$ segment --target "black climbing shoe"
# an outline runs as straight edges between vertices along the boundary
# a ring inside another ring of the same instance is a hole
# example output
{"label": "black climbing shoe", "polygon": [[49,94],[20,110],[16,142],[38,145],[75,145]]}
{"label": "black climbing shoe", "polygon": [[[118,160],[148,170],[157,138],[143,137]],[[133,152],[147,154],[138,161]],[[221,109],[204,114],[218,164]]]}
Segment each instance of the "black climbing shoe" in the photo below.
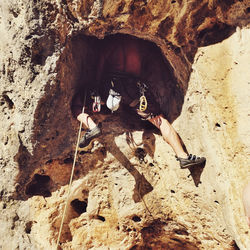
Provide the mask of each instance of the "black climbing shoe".
{"label": "black climbing shoe", "polygon": [[181,162],[180,163],[180,166],[182,169],[187,168],[205,163],[206,159],[205,157],[197,157],[194,155],[191,154],[187,157],[189,158],[181,158],[176,156],[177,161]]}
{"label": "black climbing shoe", "polygon": [[91,130],[87,130],[83,137],[80,139],[79,146],[81,148],[83,148],[89,145],[92,140],[97,137],[101,134],[101,128],[97,125],[96,127]]}

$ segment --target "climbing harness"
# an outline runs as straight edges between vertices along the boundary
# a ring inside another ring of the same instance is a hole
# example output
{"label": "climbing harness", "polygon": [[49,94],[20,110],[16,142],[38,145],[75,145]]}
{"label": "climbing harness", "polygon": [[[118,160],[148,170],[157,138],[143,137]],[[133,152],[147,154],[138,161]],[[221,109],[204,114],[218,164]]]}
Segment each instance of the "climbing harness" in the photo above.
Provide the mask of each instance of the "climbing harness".
{"label": "climbing harness", "polygon": [[101,110],[101,100],[100,96],[94,96],[94,101],[92,107],[93,112],[100,112]]}
{"label": "climbing harness", "polygon": [[[67,196],[65,203],[65,207],[64,208],[61,222],[60,227],[56,244],[56,250],[58,249],[59,244],[62,231],[64,221],[65,217],[66,211],[67,208],[70,195],[72,183],[74,172],[76,161],[77,154],[79,142],[80,140],[82,126],[82,122],[80,122],[80,123],[77,140],[76,145],[76,147],[74,157],[71,174],[69,184]],[[86,92],[85,90],[84,101],[82,111],[82,113],[84,113],[86,100]]]}
{"label": "climbing harness", "polygon": [[141,81],[137,82],[137,84],[140,90],[140,101],[139,110],[143,112],[144,111],[147,109],[147,100],[145,94],[145,92],[148,87],[147,88],[146,84],[142,83],[140,82]]}

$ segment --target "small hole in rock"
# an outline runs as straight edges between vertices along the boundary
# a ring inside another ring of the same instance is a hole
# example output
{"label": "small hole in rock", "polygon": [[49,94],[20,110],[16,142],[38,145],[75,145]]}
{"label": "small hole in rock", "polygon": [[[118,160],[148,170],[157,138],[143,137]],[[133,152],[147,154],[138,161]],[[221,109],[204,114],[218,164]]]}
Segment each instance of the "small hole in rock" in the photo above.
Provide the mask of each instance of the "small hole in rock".
{"label": "small hole in rock", "polygon": [[247,8],[246,9],[246,13],[250,13],[250,7],[249,7]]}
{"label": "small hole in rock", "polygon": [[122,4],[124,3],[120,4],[119,8],[118,6],[118,11],[121,12],[123,11],[125,4],[126,3]]}
{"label": "small hole in rock", "polygon": [[85,201],[81,201],[77,199],[74,200],[70,203],[72,207],[79,215],[86,212],[87,204],[87,202]]}
{"label": "small hole in rock", "polygon": [[132,219],[134,222],[140,222],[141,220],[142,219],[138,216],[133,216]]}
{"label": "small hole in rock", "polygon": [[72,157],[67,157],[69,158],[64,159],[64,163],[67,164],[73,163],[73,161]]}
{"label": "small hole in rock", "polygon": [[175,1],[177,0],[172,0],[171,2],[172,4],[177,2]]}
{"label": "small hole in rock", "polygon": [[219,204],[219,203],[216,199],[214,202],[218,204]]}
{"label": "small hole in rock", "polygon": [[19,215],[18,217],[17,213],[13,219],[14,222],[19,220]]}
{"label": "small hole in rock", "polygon": [[[128,250],[134,250],[139,249],[137,247],[139,246],[135,245]],[[151,248],[150,247],[150,249],[151,249]]]}
{"label": "small hole in rock", "polygon": [[49,182],[50,181],[50,177],[46,175],[35,174],[34,177],[35,180],[41,183],[45,183],[44,184]]}
{"label": "small hole in rock", "polygon": [[175,193],[175,191],[173,190],[171,190],[171,193]]}
{"label": "small hole in rock", "polygon": [[184,243],[179,239],[175,238],[172,238],[170,239],[180,243]]}
{"label": "small hole in rock", "polygon": [[177,46],[174,50],[175,53],[179,54],[181,51],[182,50],[178,47]]}
{"label": "small hole in rock", "polygon": [[189,235],[189,233],[184,229],[177,229],[173,231],[175,232],[175,233],[179,235]]}
{"label": "small hole in rock", "polygon": [[4,94],[3,97],[9,108],[10,109],[12,109],[14,105],[13,101],[10,99],[8,95]]}
{"label": "small hole in rock", "polygon": [[50,197],[51,195],[51,191],[50,193],[49,187],[50,177],[46,175],[43,175],[35,174],[31,182],[27,184],[25,193],[30,196],[36,195],[40,195],[46,197]]}
{"label": "small hole in rock", "polygon": [[46,161],[45,165],[46,164],[49,164],[53,162],[53,160],[49,159],[51,160]]}
{"label": "small hole in rock", "polygon": [[218,123],[216,123],[215,125],[216,127],[220,127],[222,126]]}
{"label": "small hole in rock", "polygon": [[28,234],[30,234],[32,225],[33,223],[34,222],[30,221],[26,223],[25,228],[25,232]]}
{"label": "small hole in rock", "polygon": [[97,214],[97,219],[98,219],[104,222],[105,221],[105,217],[98,215]]}
{"label": "small hole in rock", "polygon": [[87,151],[80,151],[79,154],[82,155],[87,154],[89,152]]}

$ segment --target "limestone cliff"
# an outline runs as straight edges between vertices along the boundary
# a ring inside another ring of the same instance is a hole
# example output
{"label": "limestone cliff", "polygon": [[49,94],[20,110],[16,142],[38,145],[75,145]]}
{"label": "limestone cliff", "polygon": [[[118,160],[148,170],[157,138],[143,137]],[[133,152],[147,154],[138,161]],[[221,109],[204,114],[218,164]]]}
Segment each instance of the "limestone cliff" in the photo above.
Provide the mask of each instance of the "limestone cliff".
{"label": "limestone cliff", "polygon": [[250,64],[249,31],[250,7],[248,0],[231,0],[225,1],[207,0],[198,1],[120,0],[56,1],[0,0],[0,111],[1,115],[0,130],[0,249],[53,249],[55,246],[67,194],[79,123],[73,117],[71,104],[79,84],[87,85],[95,74],[96,43],[111,35],[126,34],[148,42],[165,63],[158,63],[156,57],[149,57],[148,62],[156,76],[162,74],[163,64],[167,65],[173,81],[169,82],[160,82],[153,78],[160,106],[166,107],[166,113],[183,140],[189,152],[207,157],[206,167],[187,170],[180,170],[171,148],[164,142],[158,131],[125,110],[112,114],[105,112],[93,117],[103,125],[103,135],[87,149],[78,153],[74,178],[60,244],[62,249],[238,249],[250,249],[250,232],[245,219],[241,199],[242,188],[250,179],[249,158],[249,108]]}

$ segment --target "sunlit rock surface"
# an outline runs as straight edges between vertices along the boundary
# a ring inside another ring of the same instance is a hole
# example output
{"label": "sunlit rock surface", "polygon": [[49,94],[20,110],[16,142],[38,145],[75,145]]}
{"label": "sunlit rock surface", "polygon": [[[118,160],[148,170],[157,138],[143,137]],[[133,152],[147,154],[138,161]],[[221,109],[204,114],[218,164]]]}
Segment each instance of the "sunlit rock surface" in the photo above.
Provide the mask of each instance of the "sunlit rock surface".
{"label": "sunlit rock surface", "polygon": [[103,135],[88,148],[77,155],[74,177],[60,243],[61,249],[238,249],[250,249],[250,232],[247,225],[241,200],[242,190],[250,178],[249,159],[249,89],[250,35],[249,26],[250,6],[248,1],[124,1],[11,1],[1,0],[0,7],[0,110],[1,115],[0,130],[0,225],[0,249],[50,249],[55,248],[63,211],[68,192],[68,187],[79,124],[72,115],[71,102],[79,83],[87,84],[87,80],[95,75],[95,60],[98,56],[93,48],[94,40],[118,33],[128,34],[151,42],[161,50],[173,75],[174,85],[157,85],[155,89],[162,93],[176,93],[177,100],[172,96],[166,96],[171,102],[170,113],[174,125],[190,153],[204,156],[208,159],[204,168],[181,170],[172,150],[163,140],[158,131],[125,110],[120,110],[116,113],[96,115],[94,119],[102,121]]}

